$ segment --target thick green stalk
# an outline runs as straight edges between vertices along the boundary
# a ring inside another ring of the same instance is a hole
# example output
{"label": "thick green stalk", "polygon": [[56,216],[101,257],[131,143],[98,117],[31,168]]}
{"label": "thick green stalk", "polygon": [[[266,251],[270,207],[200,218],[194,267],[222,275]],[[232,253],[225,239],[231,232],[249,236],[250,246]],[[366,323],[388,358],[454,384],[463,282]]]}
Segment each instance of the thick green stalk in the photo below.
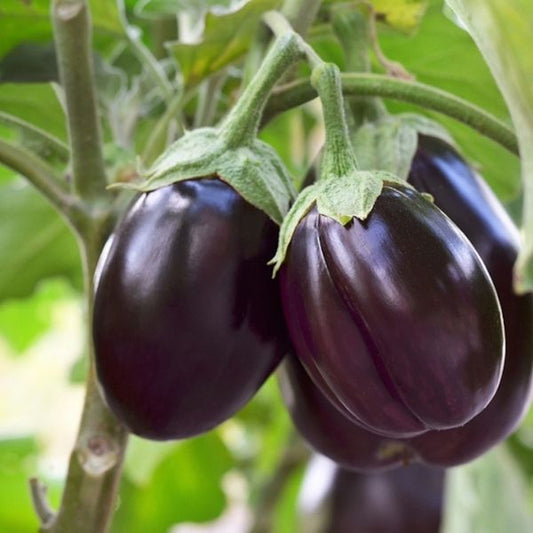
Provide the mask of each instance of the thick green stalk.
{"label": "thick green stalk", "polygon": [[260,68],[220,128],[220,136],[228,147],[234,147],[250,142],[255,139],[261,118],[263,109],[269,94],[276,83],[292,64],[302,56],[301,38],[293,32],[288,32],[276,39],[271,49],[265,58]]}
{"label": "thick green stalk", "polygon": [[[90,362],[85,401],[77,439],[70,459],[68,473],[60,508],[54,516],[50,515],[42,492],[32,483],[36,511],[41,519],[41,533],[104,533],[108,530],[114,508],[127,437],[126,429],[114,418],[99,394],[94,369],[93,346],[90,338],[94,289],[93,280],[96,263],[114,220],[111,194],[107,192],[93,74],[90,19],[86,0],[54,0],[52,11],[61,83],[64,91],[67,109],[74,189],[85,215],[76,227],[81,252],[85,283],[87,339]],[[49,182],[43,182],[42,190],[48,197],[56,195]],[[57,209],[64,213],[66,208],[56,203]]]}
{"label": "thick green stalk", "polygon": [[311,78],[312,85],[316,89],[322,104],[325,129],[326,135],[324,151],[321,166],[321,176],[343,176],[357,172],[358,164],[350,140],[350,136],[344,110],[344,102],[339,69],[335,64],[325,63],[314,68]]}
{"label": "thick green stalk", "polygon": [[65,95],[73,171],[73,183],[75,192],[83,199],[91,201],[107,196],[105,168],[101,150],[101,132],[98,117],[91,44],[92,39],[90,17],[85,0],[54,0],[52,8],[52,17],[61,84]]}
{"label": "thick green stalk", "polygon": [[[519,155],[516,135],[510,127],[484,110],[465,100],[447,92],[418,82],[393,78],[388,76],[372,74],[347,73],[341,75],[343,92],[345,95],[374,96],[399,100],[415,104],[427,109],[434,110],[457,120],[469,126],[483,135],[493,140],[514,154]],[[307,79],[301,79],[280,88],[272,93],[263,115],[263,123],[267,122],[280,113],[314,99],[318,95]]]}

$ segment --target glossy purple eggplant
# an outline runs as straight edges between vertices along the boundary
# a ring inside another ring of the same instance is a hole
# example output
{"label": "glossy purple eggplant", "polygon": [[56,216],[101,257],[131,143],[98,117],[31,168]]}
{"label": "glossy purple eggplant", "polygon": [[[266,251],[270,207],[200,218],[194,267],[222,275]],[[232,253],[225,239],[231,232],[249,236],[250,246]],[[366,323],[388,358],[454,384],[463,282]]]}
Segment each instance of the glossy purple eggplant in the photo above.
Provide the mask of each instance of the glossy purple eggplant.
{"label": "glossy purple eggplant", "polygon": [[287,342],[277,287],[267,263],[273,254],[277,243],[277,226],[263,213],[244,200],[230,186],[216,179],[199,179],[177,183],[140,196],[133,204],[116,230],[108,253],[102,259],[95,297],[93,333],[98,378],[107,403],[120,420],[134,433],[151,439],[172,439],[188,437],[207,431],[230,417],[247,403],[278,364],[286,349]]}
{"label": "glossy purple eggplant", "polygon": [[313,449],[346,468],[363,472],[377,471],[389,469],[412,460],[411,451],[400,443],[381,437],[363,429],[336,409],[314,384],[294,354],[288,354],[280,365],[277,375],[283,399],[294,424],[300,433]]}
{"label": "glossy purple eggplant", "polygon": [[338,467],[319,456],[314,456],[306,472],[299,499],[299,513],[301,517],[302,529],[308,533],[438,533],[441,524],[444,504],[444,489],[445,475],[444,470],[432,468],[422,465],[413,465],[386,472],[368,475],[349,471]]}
{"label": "glossy purple eggplant", "polygon": [[385,186],[369,217],[363,222],[355,220],[344,226],[312,209],[300,222],[294,234],[280,277],[283,308],[293,346],[301,362],[326,397],[334,396],[360,425],[386,437],[405,438],[421,434],[431,429],[447,429],[462,425],[481,412],[493,396],[498,386],[503,365],[503,329],[501,312],[494,287],[482,262],[468,240],[440,210],[415,191],[401,185]]}
{"label": "glossy purple eggplant", "polygon": [[519,238],[517,230],[499,202],[487,186],[471,169],[455,150],[443,141],[432,137],[420,136],[418,149],[413,161],[409,182],[421,191],[431,193],[435,202],[463,231],[480,255],[494,282],[501,304],[505,327],[506,356],[502,379],[497,393],[483,412],[461,428],[439,432],[433,431],[413,440],[412,444],[422,459],[429,463],[450,466],[466,462],[475,458],[508,436],[517,426],[524,415],[531,401],[533,366],[533,296],[529,294],[520,296],[515,294],[512,287],[513,267],[519,250]]}

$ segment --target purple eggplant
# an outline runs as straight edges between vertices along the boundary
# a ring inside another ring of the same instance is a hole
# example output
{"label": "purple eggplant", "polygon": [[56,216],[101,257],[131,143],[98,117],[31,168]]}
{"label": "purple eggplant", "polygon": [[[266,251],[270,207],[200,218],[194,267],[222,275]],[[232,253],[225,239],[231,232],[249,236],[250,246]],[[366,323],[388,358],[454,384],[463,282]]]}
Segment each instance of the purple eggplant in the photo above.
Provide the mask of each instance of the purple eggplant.
{"label": "purple eggplant", "polygon": [[519,296],[513,292],[513,266],[519,250],[519,240],[518,231],[492,192],[453,148],[443,141],[432,137],[420,136],[418,149],[414,159],[408,181],[419,190],[432,194],[435,202],[462,230],[479,253],[491,276],[499,296],[505,325],[506,357],[502,378],[498,391],[485,410],[463,427],[439,432],[433,431],[413,440],[412,445],[423,460],[429,463],[450,466],[466,462],[475,458],[508,436],[517,426],[529,407],[531,399],[533,368],[533,296],[529,294]]}
{"label": "purple eggplant", "polygon": [[420,435],[430,430],[447,429],[463,425],[483,410],[494,395],[501,377],[504,346],[501,310],[495,290],[485,267],[469,241],[441,211],[417,192],[404,186],[386,184],[368,218],[364,222],[354,219],[346,227],[312,209],[300,222],[294,234],[280,277],[282,302],[291,340],[297,356],[323,394],[363,428],[390,438],[405,438]]}
{"label": "purple eggplant", "polygon": [[432,468],[422,465],[413,465],[396,469],[392,471],[368,475],[349,471],[338,467],[319,456],[315,456],[311,462],[305,476],[299,500],[299,506],[305,531],[311,533],[437,533],[441,526],[444,503],[444,487],[445,477],[444,470]]}
{"label": "purple eggplant", "polygon": [[93,326],[97,374],[105,399],[114,413],[134,434],[153,439],[172,439],[188,437],[207,431],[230,417],[248,402],[279,362],[288,347],[277,287],[267,263],[274,252],[277,241],[277,226],[262,212],[248,203],[228,185],[216,179],[198,179],[177,183],[139,196],[117,228],[108,254],[103,257],[96,289]]}

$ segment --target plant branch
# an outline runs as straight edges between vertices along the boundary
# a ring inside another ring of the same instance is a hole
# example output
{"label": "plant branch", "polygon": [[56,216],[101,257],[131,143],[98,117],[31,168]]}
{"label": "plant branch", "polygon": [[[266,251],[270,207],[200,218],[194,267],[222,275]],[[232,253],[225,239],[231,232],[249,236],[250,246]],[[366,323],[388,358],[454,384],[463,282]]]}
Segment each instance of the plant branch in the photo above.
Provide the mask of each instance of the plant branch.
{"label": "plant branch", "polygon": [[61,83],[65,92],[72,159],[74,188],[82,203],[86,217],[77,228],[84,272],[86,304],[87,342],[90,362],[85,401],[75,446],[71,454],[66,482],[60,508],[52,520],[41,525],[41,533],[104,533],[108,531],[114,509],[128,433],[108,409],[99,393],[94,366],[93,344],[91,340],[95,267],[104,243],[111,230],[114,219],[111,194],[106,190],[106,178],[102,152],[100,126],[96,101],[91,49],[91,29],[87,0],[53,0],[52,12]]}
{"label": "plant branch", "polygon": [[31,478],[29,481],[30,489],[33,505],[39,518],[40,522],[43,526],[47,526],[54,519],[55,515],[48,501],[47,494],[47,489],[46,485],[36,478]]}
{"label": "plant branch", "polygon": [[[442,113],[463,123],[496,142],[515,155],[519,154],[516,135],[510,127],[484,110],[465,100],[447,92],[418,82],[394,78],[388,76],[362,73],[347,73],[341,75],[344,95],[355,96],[372,96],[395,99],[418,105],[424,108]],[[263,124],[267,122],[280,113],[314,99],[318,95],[307,79],[296,81],[274,90],[265,109],[263,116]]]}
{"label": "plant branch", "polygon": [[52,15],[61,85],[65,94],[72,159],[74,191],[83,199],[90,201],[107,198],[105,169],[101,146],[101,135],[94,79],[91,46],[92,40],[90,18],[86,0],[54,0],[52,7]]}
{"label": "plant branch", "polygon": [[0,111],[0,122],[10,127],[13,127],[33,138],[37,139],[56,154],[64,161],[68,161],[70,155],[68,146],[51,134],[41,129],[30,123],[23,120],[18,117]]}
{"label": "plant branch", "polygon": [[82,212],[82,208],[77,199],[69,194],[61,182],[61,178],[53,168],[40,158],[32,153],[24,149],[0,139],[0,163],[25,177],[38,190],[70,221],[75,225],[78,217]]}

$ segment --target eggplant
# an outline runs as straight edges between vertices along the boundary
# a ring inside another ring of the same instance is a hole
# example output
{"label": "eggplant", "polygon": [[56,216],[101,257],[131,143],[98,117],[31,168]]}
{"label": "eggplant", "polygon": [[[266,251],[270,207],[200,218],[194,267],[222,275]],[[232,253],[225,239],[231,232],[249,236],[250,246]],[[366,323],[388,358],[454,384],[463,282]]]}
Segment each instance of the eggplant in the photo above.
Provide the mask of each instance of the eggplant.
{"label": "eggplant", "polygon": [[304,531],[311,533],[437,533],[441,527],[443,513],[445,474],[443,469],[437,469],[417,464],[391,471],[368,475],[345,470],[319,456],[315,456],[311,461],[305,475],[299,499],[299,508]]}
{"label": "eggplant", "polygon": [[143,437],[154,439],[178,439],[200,434],[223,422],[247,403],[278,364],[287,349],[287,340],[277,287],[267,263],[276,249],[278,228],[265,214],[247,202],[232,187],[217,179],[197,179],[173,184],[139,196],[115,231],[108,253],[102,256],[96,288],[93,321],[93,333],[97,376],[105,399],[111,409],[130,431]]}
{"label": "eggplant", "polygon": [[282,303],[292,345],[303,366],[326,398],[360,427],[389,438],[409,438],[434,430],[448,429],[463,425],[481,412],[492,398],[499,384],[504,361],[504,342],[501,310],[493,284],[479,256],[464,235],[437,207],[417,192],[403,185],[386,183],[366,221],[353,219],[346,227],[312,208],[298,224],[280,273]]}
{"label": "eggplant", "polygon": [[408,181],[419,190],[431,194],[434,198],[435,204],[447,214],[465,234],[479,253],[493,280],[501,304],[505,328],[506,356],[501,382],[495,396],[484,410],[464,427],[439,432],[431,431],[414,440],[411,444],[424,462],[446,466],[453,466],[473,459],[504,439],[515,430],[525,414],[531,402],[533,369],[533,294],[517,295],[513,289],[513,267],[519,251],[519,234],[513,223],[498,200],[482,179],[473,171],[455,149],[445,142],[433,137],[420,135],[417,151],[414,158]]}

